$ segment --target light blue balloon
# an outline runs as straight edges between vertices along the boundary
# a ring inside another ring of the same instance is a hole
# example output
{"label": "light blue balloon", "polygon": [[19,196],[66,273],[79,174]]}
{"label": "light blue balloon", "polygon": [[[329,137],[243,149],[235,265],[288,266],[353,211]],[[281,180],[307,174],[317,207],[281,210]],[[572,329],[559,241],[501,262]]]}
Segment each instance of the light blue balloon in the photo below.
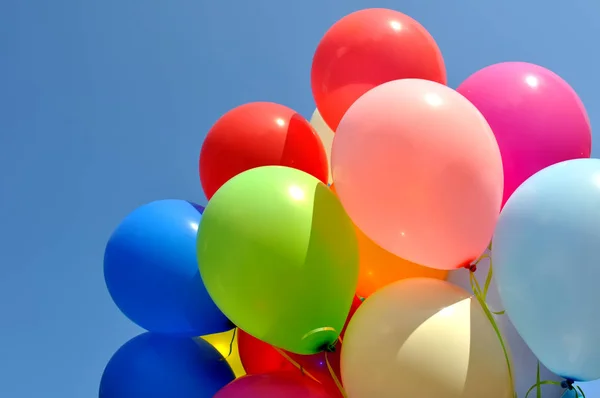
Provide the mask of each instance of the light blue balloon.
{"label": "light blue balloon", "polygon": [[600,317],[598,311],[600,304],[600,263],[599,259],[600,237],[600,159],[579,159],[560,163],[547,168],[534,175],[515,191],[504,207],[495,231],[492,255],[496,282],[502,303],[516,329],[533,352],[548,369],[560,376],[577,381],[586,381],[600,378]]}

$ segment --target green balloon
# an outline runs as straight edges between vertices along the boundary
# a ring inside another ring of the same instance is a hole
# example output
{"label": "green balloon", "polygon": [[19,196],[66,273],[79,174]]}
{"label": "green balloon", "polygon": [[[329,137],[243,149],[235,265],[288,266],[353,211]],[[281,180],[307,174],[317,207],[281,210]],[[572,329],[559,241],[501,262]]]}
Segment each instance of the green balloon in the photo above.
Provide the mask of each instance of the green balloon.
{"label": "green balloon", "polygon": [[275,346],[297,354],[312,354],[325,350],[334,345],[345,323],[356,289],[358,277],[358,247],[353,225],[337,197],[328,187],[312,176],[296,169],[278,166],[266,166],[245,171],[231,179],[214,194],[204,211],[198,235],[197,250],[200,273],[210,296],[227,317],[246,332]]}

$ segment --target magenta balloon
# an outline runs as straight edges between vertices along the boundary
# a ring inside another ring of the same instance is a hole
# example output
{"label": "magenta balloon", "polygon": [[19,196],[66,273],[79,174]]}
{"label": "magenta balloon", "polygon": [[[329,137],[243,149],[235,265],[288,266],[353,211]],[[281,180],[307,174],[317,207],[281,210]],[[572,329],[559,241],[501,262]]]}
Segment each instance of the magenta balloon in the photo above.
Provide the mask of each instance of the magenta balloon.
{"label": "magenta balloon", "polygon": [[237,379],[220,390],[213,398],[260,398],[271,397],[294,398],[332,398],[322,386],[308,377],[296,372],[278,372],[272,373],[253,375],[247,375]]}
{"label": "magenta balloon", "polygon": [[591,127],[585,108],[576,93],[566,81],[550,70],[537,65],[521,62],[507,62],[489,66],[473,74],[458,87],[457,91],[471,101],[486,118],[495,135],[501,152],[504,171],[504,184],[503,205],[519,185],[535,173],[555,163],[576,158],[589,158],[591,153]]}

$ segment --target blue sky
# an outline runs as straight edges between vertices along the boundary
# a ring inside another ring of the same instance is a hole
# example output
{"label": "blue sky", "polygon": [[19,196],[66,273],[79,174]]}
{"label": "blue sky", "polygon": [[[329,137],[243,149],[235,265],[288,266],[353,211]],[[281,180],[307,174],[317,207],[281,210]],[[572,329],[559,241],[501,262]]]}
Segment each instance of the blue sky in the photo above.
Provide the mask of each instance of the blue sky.
{"label": "blue sky", "polygon": [[[403,1],[319,0],[292,1],[188,0],[150,1],[134,0],[1,0],[0,11],[0,397],[82,398],[96,396],[99,378],[106,362],[119,346],[139,331],[112,305],[101,274],[104,243],[120,219],[137,206],[156,199],[175,198],[204,202],[197,173],[197,156],[205,133],[220,115],[236,105],[257,100],[268,100],[288,105],[309,118],[313,110],[309,79],[311,56],[321,36],[330,25],[349,12],[366,7],[389,7],[405,12],[423,23],[439,42],[447,64],[450,85],[454,87],[478,68],[500,61],[519,60],[541,64],[564,76],[582,97],[594,125],[600,116],[599,73],[600,3],[590,0],[567,2],[555,0],[501,1],[463,0],[407,0]],[[599,154],[600,142],[595,138],[594,153]]]}

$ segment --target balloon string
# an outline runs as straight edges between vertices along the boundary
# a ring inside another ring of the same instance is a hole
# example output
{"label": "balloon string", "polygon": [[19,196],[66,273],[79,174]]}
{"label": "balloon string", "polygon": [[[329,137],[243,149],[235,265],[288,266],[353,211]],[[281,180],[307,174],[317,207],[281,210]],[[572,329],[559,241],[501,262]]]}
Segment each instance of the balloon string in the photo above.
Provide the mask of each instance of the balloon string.
{"label": "balloon string", "polygon": [[[495,332],[501,345],[505,358],[509,375],[509,378],[512,391],[512,397],[517,398],[514,388],[514,381],[511,362],[509,353],[499,328],[495,320],[492,312],[487,305],[483,292],[474,274],[474,270],[472,270],[469,275],[470,279],[470,284],[475,297],[479,303]],[[490,259],[490,269],[489,274],[492,274],[492,265]],[[490,255],[485,255],[477,261],[479,261],[484,258]],[[486,278],[486,285],[488,278],[491,282],[491,277]]]}
{"label": "balloon string", "polygon": [[282,350],[276,347],[272,347],[289,362],[295,367],[300,370],[301,373],[307,376],[320,384],[322,384],[319,380],[304,369],[304,367],[294,360]]}
{"label": "balloon string", "polygon": [[229,352],[226,358],[228,358],[232,355],[233,351],[233,346],[236,339],[237,329],[238,328],[234,328],[233,330],[233,334],[229,345]]}
{"label": "balloon string", "polygon": [[579,398],[580,397],[585,398],[585,395],[583,391],[580,386],[573,386],[573,380],[565,380],[561,382],[556,381],[552,380],[540,380],[540,363],[538,360],[537,367],[536,383],[529,388],[524,398],[528,398],[529,395],[535,388],[536,392],[536,398],[542,398],[541,385],[554,385],[559,386],[564,389],[561,397],[564,397],[567,391],[575,390],[575,398]]}
{"label": "balloon string", "polygon": [[341,383],[332,367],[328,358],[328,352],[325,352],[325,359],[327,367],[330,373],[331,377],[339,390],[343,398],[347,398],[348,397]]}
{"label": "balloon string", "polygon": [[[498,326],[494,318],[491,314],[498,315],[505,315],[505,310],[495,312],[490,310],[486,303],[486,299],[493,276],[493,267],[490,255],[486,253],[479,258],[473,265],[469,266],[471,287],[475,296],[479,302],[487,316],[495,331],[503,349],[512,386],[513,386],[513,396],[516,398],[516,393],[514,389],[512,370],[510,359],[505,343]],[[586,397],[580,386],[573,386],[573,382],[569,380],[559,382],[551,380],[540,380],[540,364],[538,360],[537,369],[537,380],[535,384],[529,388],[525,396],[527,398],[534,389],[536,390],[536,398],[542,398],[541,389],[541,385],[556,385],[564,388],[563,395],[570,390],[575,390],[575,398]],[[474,273],[479,262],[487,258],[490,260],[490,264],[483,291]],[[491,250],[493,244],[489,243],[488,250]]]}

